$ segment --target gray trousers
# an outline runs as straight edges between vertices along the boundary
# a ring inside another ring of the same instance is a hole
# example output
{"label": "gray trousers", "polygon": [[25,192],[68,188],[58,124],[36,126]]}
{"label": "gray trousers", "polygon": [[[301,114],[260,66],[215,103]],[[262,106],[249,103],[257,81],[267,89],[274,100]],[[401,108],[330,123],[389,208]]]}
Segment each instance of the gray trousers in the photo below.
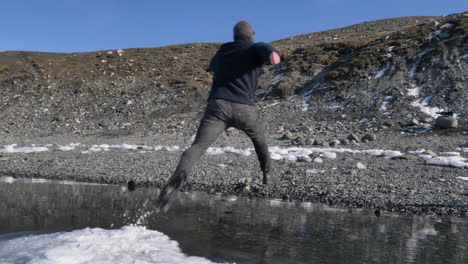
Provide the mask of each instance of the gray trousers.
{"label": "gray trousers", "polygon": [[259,160],[262,172],[267,173],[271,171],[271,160],[264,134],[263,127],[259,119],[259,116],[255,106],[237,103],[221,99],[213,99],[209,101],[197,132],[194,142],[182,155],[173,177],[180,177],[184,178],[189,175],[193,167],[200,159],[206,151],[209,146],[229,127],[234,127],[245,132],[249,136],[252,141]]}

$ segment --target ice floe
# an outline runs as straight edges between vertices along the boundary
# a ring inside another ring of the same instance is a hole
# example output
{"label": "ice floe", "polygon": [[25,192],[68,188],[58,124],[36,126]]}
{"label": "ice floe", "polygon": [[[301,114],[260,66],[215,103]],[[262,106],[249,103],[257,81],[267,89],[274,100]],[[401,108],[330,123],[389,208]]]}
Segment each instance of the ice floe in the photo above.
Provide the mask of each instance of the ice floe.
{"label": "ice floe", "polygon": [[208,264],[215,263],[202,257],[188,256],[182,253],[178,243],[162,233],[137,226],[126,226],[119,229],[108,230],[97,228],[88,228],[67,232],[28,236],[18,238],[0,242],[0,263],[38,263],[45,264],[66,263],[70,264],[87,263],[97,263],[106,264],[115,263],[128,264],[133,263],[174,264],[178,263],[193,264]]}

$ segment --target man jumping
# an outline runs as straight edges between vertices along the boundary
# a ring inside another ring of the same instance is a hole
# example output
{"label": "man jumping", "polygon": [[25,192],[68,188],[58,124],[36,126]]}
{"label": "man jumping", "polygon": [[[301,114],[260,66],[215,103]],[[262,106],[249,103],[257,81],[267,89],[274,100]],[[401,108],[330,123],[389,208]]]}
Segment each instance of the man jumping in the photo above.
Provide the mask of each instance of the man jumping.
{"label": "man jumping", "polygon": [[158,200],[157,207],[160,212],[166,212],[174,195],[182,186],[193,167],[206,151],[209,146],[229,127],[234,127],[245,132],[253,142],[263,175],[263,184],[274,184],[277,180],[271,169],[271,161],[264,133],[254,101],[255,92],[257,88],[257,83],[261,68],[265,64],[275,65],[280,63],[279,51],[265,43],[254,43],[254,32],[252,26],[247,21],[239,21],[234,28],[234,42],[223,43],[211,60],[207,70],[214,73],[213,83],[204,115],[202,119],[193,144],[182,155],[175,171],[161,192]]}

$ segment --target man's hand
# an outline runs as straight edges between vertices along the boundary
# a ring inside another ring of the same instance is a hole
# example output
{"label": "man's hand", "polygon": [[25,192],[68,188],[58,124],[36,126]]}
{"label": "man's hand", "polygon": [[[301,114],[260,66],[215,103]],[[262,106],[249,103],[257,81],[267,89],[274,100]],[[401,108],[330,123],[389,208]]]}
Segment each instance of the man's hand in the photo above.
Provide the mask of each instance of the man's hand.
{"label": "man's hand", "polygon": [[278,53],[273,51],[272,53],[271,51],[270,58],[270,64],[273,65],[279,64],[281,60],[279,55]]}

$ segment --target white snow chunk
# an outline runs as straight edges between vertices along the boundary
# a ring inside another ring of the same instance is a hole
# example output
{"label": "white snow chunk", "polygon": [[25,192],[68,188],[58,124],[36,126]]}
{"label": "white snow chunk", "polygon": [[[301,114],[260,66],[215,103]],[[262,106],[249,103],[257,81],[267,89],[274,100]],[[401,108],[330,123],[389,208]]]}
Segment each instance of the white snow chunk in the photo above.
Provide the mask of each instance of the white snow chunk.
{"label": "white snow chunk", "polygon": [[454,24],[448,23],[447,23],[440,27],[441,29],[450,28],[454,27]]}
{"label": "white snow chunk", "polygon": [[323,163],[323,160],[320,158],[318,157],[313,160],[313,161],[317,163]]}
{"label": "white snow chunk", "polygon": [[414,88],[408,88],[407,91],[408,91],[407,94],[408,96],[417,97],[421,94],[420,93],[422,87],[420,86],[418,86]]}
{"label": "white snow chunk", "polygon": [[468,163],[467,163],[465,158],[458,156],[450,156],[448,157],[437,157],[429,159],[425,161],[426,164],[444,166],[448,166],[461,168],[468,167]]}
{"label": "white snow chunk", "polygon": [[388,52],[392,52],[395,47],[396,46],[391,46],[388,48]]}
{"label": "white snow chunk", "polygon": [[468,152],[468,147],[458,147],[456,150],[463,153]]}
{"label": "white snow chunk", "polygon": [[468,181],[468,177],[460,177],[462,176],[456,178],[466,181]]}
{"label": "white snow chunk", "polygon": [[399,151],[385,150],[387,151],[384,151],[383,155],[388,158],[396,157],[399,156],[404,155]]}
{"label": "white snow chunk", "polygon": [[137,148],[137,146],[135,145],[125,144],[121,144],[123,145],[112,145],[109,147],[115,149],[132,150],[136,150]]}
{"label": "white snow chunk", "polygon": [[386,96],[384,99],[380,108],[381,111],[385,111],[387,110],[387,106],[390,101],[392,100],[393,96]]}
{"label": "white snow chunk", "polygon": [[297,161],[297,156],[291,154],[287,154],[284,158],[285,160],[292,161]]}
{"label": "white snow chunk", "polygon": [[0,149],[0,154],[19,153],[26,153],[43,152],[48,151],[50,150],[46,147],[34,147],[36,146],[30,147],[17,147],[16,148],[17,144],[11,144],[13,145],[9,145],[3,146],[6,148]]}
{"label": "white snow chunk", "polygon": [[431,155],[427,154],[421,154],[417,156],[426,160],[430,159],[433,157]]}
{"label": "white snow chunk", "polygon": [[323,155],[323,158],[330,159],[336,159],[337,155],[336,153],[330,152],[325,152],[321,155]]}
{"label": "white snow chunk", "polygon": [[14,182],[16,180],[12,177],[0,176],[0,182],[9,183],[10,183],[10,184]]}
{"label": "white snow chunk", "polygon": [[372,149],[374,150],[363,150],[362,152],[369,155],[374,156],[383,156],[384,154],[384,150]]}
{"label": "white snow chunk", "polygon": [[270,153],[270,155],[271,159],[276,160],[282,160],[283,158],[283,156],[277,153]]}
{"label": "white snow chunk", "polygon": [[321,170],[311,169],[310,170],[306,170],[306,176],[309,176],[314,174],[323,173],[325,172],[325,170]]}
{"label": "white snow chunk", "polygon": [[383,77],[388,69],[389,69],[390,65],[391,65],[390,62],[387,62],[385,66],[375,77],[376,79],[379,78]]}
{"label": "white snow chunk", "polygon": [[164,147],[167,151],[171,151],[169,152],[175,151],[179,149],[179,146],[177,146],[173,145],[175,146]]}
{"label": "white snow chunk", "polygon": [[363,170],[363,169],[367,169],[367,168],[363,163],[359,162],[358,162],[356,166],[358,167],[356,168]]}
{"label": "white snow chunk", "polygon": [[75,149],[75,147],[69,146],[60,146],[59,145],[58,150],[63,151],[70,151]]}
{"label": "white snow chunk", "polygon": [[98,263],[105,264],[116,263],[125,264],[136,263],[173,264],[177,263],[192,264],[212,264],[213,262],[201,257],[189,256],[182,253],[178,243],[162,233],[139,226],[126,226],[119,229],[108,230],[97,228],[88,228],[67,232],[59,232],[50,234],[26,236],[10,240],[3,242],[0,248],[0,256],[2,256],[2,263],[21,263],[28,259],[28,263],[41,263],[45,264],[60,263]]}
{"label": "white snow chunk", "polygon": [[217,148],[213,147],[209,147],[206,152],[210,155],[217,155],[227,153],[232,153],[241,156],[247,156],[251,155],[251,153],[250,149],[240,150],[241,149],[236,149],[232,147]]}
{"label": "white snow chunk", "polygon": [[462,57],[463,60],[468,60],[468,52],[466,55],[465,53]]}

